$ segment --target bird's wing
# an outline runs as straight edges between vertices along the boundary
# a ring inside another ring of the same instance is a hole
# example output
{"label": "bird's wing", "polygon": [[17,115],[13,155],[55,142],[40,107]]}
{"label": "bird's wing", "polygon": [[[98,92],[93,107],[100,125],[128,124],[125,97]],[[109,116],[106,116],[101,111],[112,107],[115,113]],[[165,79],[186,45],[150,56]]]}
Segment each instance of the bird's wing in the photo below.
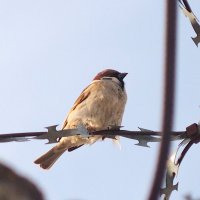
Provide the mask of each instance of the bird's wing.
{"label": "bird's wing", "polygon": [[63,124],[62,131],[67,125],[68,121],[68,117],[71,112],[76,109],[77,106],[81,103],[87,99],[91,92],[89,88],[92,84],[91,84],[88,86],[82,91],[80,95],[75,102],[73,106],[70,110],[68,115]]}

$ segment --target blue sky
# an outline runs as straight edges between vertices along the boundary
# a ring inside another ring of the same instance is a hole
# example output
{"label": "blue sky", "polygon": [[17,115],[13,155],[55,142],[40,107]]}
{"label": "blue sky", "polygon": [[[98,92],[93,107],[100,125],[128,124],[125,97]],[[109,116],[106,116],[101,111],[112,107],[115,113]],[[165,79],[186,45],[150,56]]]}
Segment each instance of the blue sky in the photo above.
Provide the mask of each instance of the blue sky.
{"label": "blue sky", "polygon": [[[113,68],[120,71],[129,73],[125,79],[128,96],[128,101],[123,120],[123,124],[127,130],[137,130],[137,126],[159,131],[162,113],[163,58],[164,19],[164,1],[135,1],[103,0],[99,1],[85,0],[30,1],[18,0],[1,1],[0,14],[0,90],[1,94],[0,103],[0,133],[5,133],[31,131],[44,131],[44,127],[56,124],[62,124],[67,113],[80,93],[90,82],[96,73],[106,68]],[[52,145],[44,145],[45,141],[32,141],[25,143],[8,143],[0,144],[0,155],[1,161],[6,163],[35,182],[42,190],[48,200],[80,200],[135,199],[141,200],[146,199],[152,181],[158,148],[158,144],[152,144],[150,149],[135,146],[136,141],[121,139],[122,149],[120,150],[113,145],[111,141],[99,142],[91,146],[87,146],[71,153],[65,153],[50,171],[45,171],[32,163],[37,157],[52,147]],[[190,37],[195,35],[189,22],[178,8],[178,45],[176,104],[174,130],[184,130],[189,124],[200,121],[200,95],[199,91],[200,75],[200,51],[194,44]],[[171,199],[182,199],[185,194],[192,193],[194,197],[200,197],[199,187],[200,181],[200,175],[198,171],[200,159],[198,153],[200,149],[199,145],[194,145],[183,162],[178,175],[179,185],[179,192],[174,192]],[[196,16],[200,18],[200,9],[199,2],[192,0],[190,2]]]}

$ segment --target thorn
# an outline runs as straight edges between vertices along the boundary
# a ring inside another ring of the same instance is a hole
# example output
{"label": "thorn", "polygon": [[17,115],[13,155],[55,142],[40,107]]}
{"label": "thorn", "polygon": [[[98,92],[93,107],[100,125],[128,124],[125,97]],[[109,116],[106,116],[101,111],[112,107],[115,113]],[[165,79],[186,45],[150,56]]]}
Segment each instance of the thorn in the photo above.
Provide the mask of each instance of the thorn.
{"label": "thorn", "polygon": [[150,148],[150,146],[149,146],[147,141],[143,140],[138,140],[139,143],[135,144],[135,145],[139,146],[146,147]]}
{"label": "thorn", "polygon": [[147,129],[139,127],[137,127],[141,130],[139,131],[148,132],[154,132],[151,130]]}

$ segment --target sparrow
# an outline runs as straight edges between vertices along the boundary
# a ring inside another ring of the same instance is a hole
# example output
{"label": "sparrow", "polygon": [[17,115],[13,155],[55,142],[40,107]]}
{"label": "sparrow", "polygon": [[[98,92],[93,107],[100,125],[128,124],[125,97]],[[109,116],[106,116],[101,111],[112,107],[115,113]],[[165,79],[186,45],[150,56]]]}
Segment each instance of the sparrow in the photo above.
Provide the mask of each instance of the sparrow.
{"label": "sparrow", "polygon": [[[107,69],[97,74],[92,81],[82,92],[75,102],[73,106],[69,112],[65,120],[63,125],[62,130],[67,129],[74,129],[81,125],[85,126],[89,133],[90,132],[102,130],[106,130],[122,126],[121,125],[123,115],[127,98],[125,87],[124,79],[127,73],[121,73],[115,70],[111,69]],[[84,137],[80,135],[75,135],[77,136],[62,137],[56,145],[46,153],[34,161],[35,164],[39,164],[41,168],[45,169],[49,169],[65,151],[70,152],[86,144],[92,144],[101,139],[106,138],[99,135],[92,135],[88,137]]]}

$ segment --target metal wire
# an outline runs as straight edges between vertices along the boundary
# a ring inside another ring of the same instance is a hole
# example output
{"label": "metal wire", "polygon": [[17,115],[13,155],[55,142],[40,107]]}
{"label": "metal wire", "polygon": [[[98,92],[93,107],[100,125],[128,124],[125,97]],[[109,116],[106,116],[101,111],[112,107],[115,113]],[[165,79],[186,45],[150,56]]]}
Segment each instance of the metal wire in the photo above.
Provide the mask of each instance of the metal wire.
{"label": "metal wire", "polygon": [[177,0],[166,0],[166,19],[165,42],[165,51],[164,76],[165,74],[164,81],[164,95],[163,108],[162,129],[163,135],[158,157],[154,178],[148,199],[150,200],[154,200],[158,199],[160,188],[163,178],[167,159],[170,146],[170,133],[172,129],[174,112],[174,102],[175,80],[176,64],[175,66],[176,60],[176,18]]}

